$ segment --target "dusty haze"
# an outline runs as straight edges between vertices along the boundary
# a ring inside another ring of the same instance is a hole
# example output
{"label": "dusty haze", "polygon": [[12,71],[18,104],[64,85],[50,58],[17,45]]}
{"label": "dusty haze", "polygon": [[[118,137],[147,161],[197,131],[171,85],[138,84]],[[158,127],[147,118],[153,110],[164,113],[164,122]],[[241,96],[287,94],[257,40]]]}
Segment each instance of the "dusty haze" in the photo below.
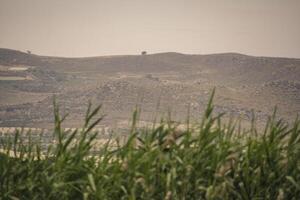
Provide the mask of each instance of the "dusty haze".
{"label": "dusty haze", "polygon": [[73,0],[54,1],[50,0],[0,0],[0,47],[31,51],[37,54],[60,56],[85,56],[123,54],[138,54],[141,50],[146,50],[152,53],[159,52],[173,51],[185,53],[200,54],[223,52],[237,52],[254,55],[265,56],[300,57],[300,11],[300,0],[294,0],[183,0],[162,0],[158,1],[150,0],[91,0],[87,1]]}

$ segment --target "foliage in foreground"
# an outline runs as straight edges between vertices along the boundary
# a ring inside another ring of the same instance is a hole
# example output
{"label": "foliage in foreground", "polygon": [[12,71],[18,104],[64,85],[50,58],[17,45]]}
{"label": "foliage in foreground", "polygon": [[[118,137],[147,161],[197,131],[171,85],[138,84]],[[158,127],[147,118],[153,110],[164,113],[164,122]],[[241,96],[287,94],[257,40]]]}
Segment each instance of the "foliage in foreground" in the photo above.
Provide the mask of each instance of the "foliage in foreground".
{"label": "foliage in foreground", "polygon": [[0,199],[167,199],[289,199],[300,199],[300,123],[298,119],[291,125],[287,125],[283,121],[275,119],[275,114],[269,119],[264,131],[258,132],[254,126],[248,131],[243,131],[233,123],[222,124],[222,115],[214,117],[212,113],[213,109],[212,103],[210,100],[203,118],[200,122],[189,126],[180,132],[175,123],[163,122],[150,129],[138,129],[133,125],[128,139],[124,144],[120,144],[115,148],[110,148],[110,141],[98,152],[91,157],[91,149],[97,134],[92,132],[92,128],[101,121],[101,117],[94,120],[100,108],[93,110],[89,106],[83,130],[71,132],[66,132],[60,127],[63,120],[59,114],[58,108],[55,104],[55,128],[54,132],[57,142],[43,152],[39,144],[26,144],[18,137],[18,133],[10,140],[3,140],[0,147],[3,152],[0,157]]}

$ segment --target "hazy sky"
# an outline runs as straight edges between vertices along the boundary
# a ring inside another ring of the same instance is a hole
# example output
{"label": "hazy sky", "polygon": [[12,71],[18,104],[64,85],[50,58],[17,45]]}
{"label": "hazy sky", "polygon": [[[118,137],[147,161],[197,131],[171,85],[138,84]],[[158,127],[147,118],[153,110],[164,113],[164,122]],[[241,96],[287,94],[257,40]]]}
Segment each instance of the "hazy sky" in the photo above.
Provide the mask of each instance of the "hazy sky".
{"label": "hazy sky", "polygon": [[88,56],[118,54],[138,54],[143,50],[153,53],[158,52],[173,51],[185,53],[200,54],[223,52],[237,52],[255,55],[271,56],[300,57],[300,0],[0,0],[0,47],[31,51],[37,54],[61,56]]}

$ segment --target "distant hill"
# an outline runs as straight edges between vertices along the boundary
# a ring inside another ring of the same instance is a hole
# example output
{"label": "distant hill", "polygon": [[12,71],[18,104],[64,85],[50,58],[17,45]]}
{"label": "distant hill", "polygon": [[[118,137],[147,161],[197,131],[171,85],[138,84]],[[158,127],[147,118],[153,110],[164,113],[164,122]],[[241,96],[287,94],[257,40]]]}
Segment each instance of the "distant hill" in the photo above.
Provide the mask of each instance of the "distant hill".
{"label": "distant hill", "polygon": [[[41,56],[8,49],[0,49],[0,126],[21,125],[33,125],[47,123],[52,120],[51,116],[52,94],[56,95],[66,110],[74,113],[74,125],[78,120],[80,114],[84,113],[86,103],[91,100],[105,104],[104,111],[110,114],[107,123],[114,121],[118,122],[129,117],[136,103],[141,103],[146,116],[153,116],[158,100],[164,111],[173,108],[178,112],[178,119],[184,119],[188,104],[193,105],[191,115],[195,116],[204,107],[210,92],[215,86],[217,90],[216,103],[217,112],[226,112],[236,116],[243,115],[247,119],[251,118],[251,110],[255,111],[262,122],[277,104],[283,118],[288,119],[300,112],[300,59],[290,58],[257,57],[234,53],[228,53],[204,55],[191,55],[172,52],[142,55],[99,56],[95,57],[73,58]],[[16,69],[16,66],[28,68],[28,70],[16,71],[9,69]],[[150,118],[145,117],[144,121]]]}
{"label": "distant hill", "polygon": [[0,48],[0,64],[5,65],[28,65],[46,67],[77,67],[94,68],[96,67],[108,70],[129,69],[140,70],[144,70],[148,68],[160,70],[167,69],[176,69],[182,67],[191,67],[199,65],[205,65],[217,67],[249,67],[256,68],[263,65],[276,67],[291,64],[300,64],[300,59],[288,58],[258,57],[234,53],[226,53],[202,55],[193,55],[170,52],[145,55],[103,56],[93,57],[73,58],[57,57],[41,56],[33,54],[30,54],[14,50]]}

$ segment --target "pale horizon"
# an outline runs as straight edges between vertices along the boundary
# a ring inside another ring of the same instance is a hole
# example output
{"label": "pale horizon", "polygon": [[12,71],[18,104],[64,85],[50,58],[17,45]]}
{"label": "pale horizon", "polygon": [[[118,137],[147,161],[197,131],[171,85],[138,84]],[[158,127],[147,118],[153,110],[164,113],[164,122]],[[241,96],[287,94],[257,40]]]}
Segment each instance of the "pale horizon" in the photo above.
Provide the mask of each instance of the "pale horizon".
{"label": "pale horizon", "polygon": [[72,57],[84,57],[118,55],[136,55],[145,50],[149,53],[174,52],[189,54],[208,54],[232,52],[256,56],[285,57],[300,58],[300,1],[294,0],[255,0],[251,1],[237,0],[189,0],[185,1],[175,0],[152,1],[136,0],[125,1],[117,0],[93,0],[86,2],[75,0],[54,1],[46,0],[42,1],[34,0],[0,0],[0,48],[6,48],[24,51],[29,50],[34,54],[49,56]]}

